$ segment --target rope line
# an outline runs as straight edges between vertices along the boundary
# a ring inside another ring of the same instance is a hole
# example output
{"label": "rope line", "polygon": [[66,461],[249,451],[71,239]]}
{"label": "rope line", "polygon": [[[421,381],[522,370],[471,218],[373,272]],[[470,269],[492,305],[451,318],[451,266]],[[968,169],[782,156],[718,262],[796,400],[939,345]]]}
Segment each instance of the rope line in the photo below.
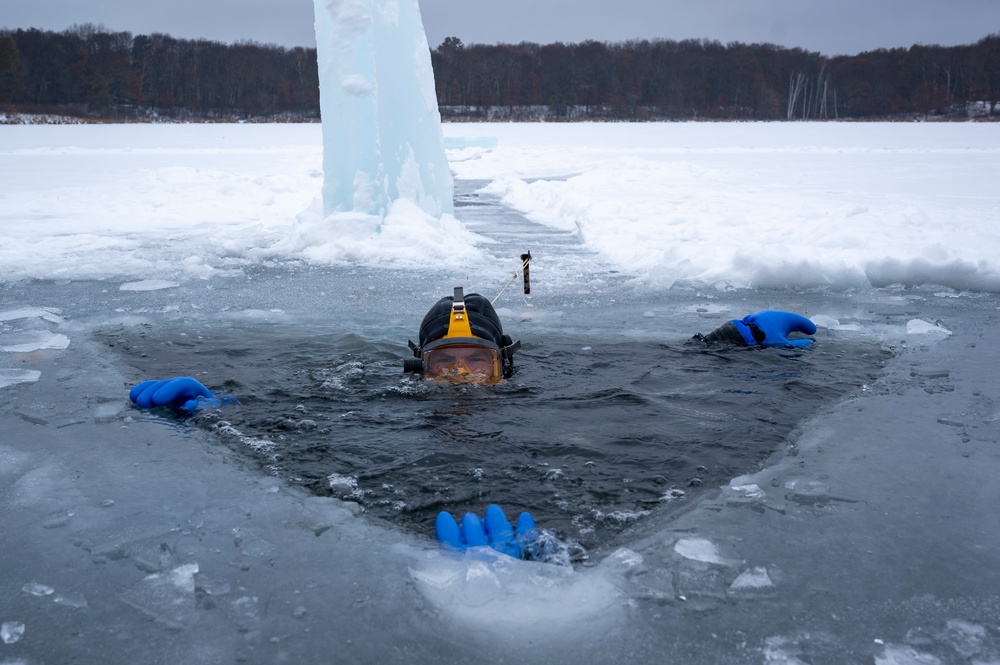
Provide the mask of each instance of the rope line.
{"label": "rope line", "polygon": [[[530,258],[526,258],[522,263],[520,268],[514,272],[513,276],[507,282],[496,296],[491,300],[491,304],[494,304],[509,286],[521,275],[528,265],[530,261]],[[527,301],[523,294],[521,294],[522,299],[526,305]]]}

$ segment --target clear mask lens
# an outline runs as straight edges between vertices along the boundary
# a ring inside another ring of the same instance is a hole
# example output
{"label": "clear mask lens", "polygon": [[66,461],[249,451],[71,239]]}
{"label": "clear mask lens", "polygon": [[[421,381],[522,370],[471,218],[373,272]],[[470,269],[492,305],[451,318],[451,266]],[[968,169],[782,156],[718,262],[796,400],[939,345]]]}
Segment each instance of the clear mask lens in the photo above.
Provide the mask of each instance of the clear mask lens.
{"label": "clear mask lens", "polygon": [[499,354],[494,350],[486,347],[470,345],[446,345],[424,352],[424,376],[459,383],[495,383],[501,378],[501,366]]}

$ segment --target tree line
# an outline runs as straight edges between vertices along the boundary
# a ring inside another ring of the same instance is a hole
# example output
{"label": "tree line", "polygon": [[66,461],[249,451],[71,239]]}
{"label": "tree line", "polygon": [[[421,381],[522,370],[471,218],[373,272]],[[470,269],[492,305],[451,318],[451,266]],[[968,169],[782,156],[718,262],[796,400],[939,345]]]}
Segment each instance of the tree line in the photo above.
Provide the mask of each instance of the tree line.
{"label": "tree line", "polygon": [[[431,52],[439,105],[444,119],[593,119],[616,120],[693,119],[886,119],[908,117],[1000,117],[1000,33],[970,45],[949,47],[922,45],[830,57],[796,48],[699,40],[642,40],[613,43],[587,41],[583,43],[467,45],[451,36]],[[248,41],[226,44],[212,41],[176,39],[164,34],[134,35],[87,24],[56,32],[36,30],[0,30],[0,111],[71,113],[107,119],[166,117],[192,119],[314,119],[319,117],[319,84],[315,49],[282,47]]]}
{"label": "tree line", "polygon": [[287,48],[247,41],[229,45],[214,41],[176,39],[164,34],[134,35],[128,32],[110,32],[89,23],[60,32],[34,30],[0,31],[0,103],[23,111],[79,114],[111,119],[158,116],[207,119],[298,117],[319,117],[319,98],[316,49]]}
{"label": "tree line", "polygon": [[766,44],[727,44],[705,40],[644,40],[610,44],[593,41],[574,44],[463,45],[459,39],[449,38],[432,53],[439,102],[443,113],[489,116],[528,113],[543,106],[551,116],[620,119],[881,119],[905,116],[995,114],[1000,93],[1000,35],[992,35],[973,45],[953,47],[927,46],[870,51],[853,56],[826,57],[818,53]]}

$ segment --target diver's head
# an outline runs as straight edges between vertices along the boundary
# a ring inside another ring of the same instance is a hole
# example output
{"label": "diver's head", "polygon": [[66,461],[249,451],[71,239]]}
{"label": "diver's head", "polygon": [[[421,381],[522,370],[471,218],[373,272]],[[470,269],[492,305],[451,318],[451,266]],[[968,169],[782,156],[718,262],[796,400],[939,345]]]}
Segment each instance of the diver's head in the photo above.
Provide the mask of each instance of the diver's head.
{"label": "diver's head", "polygon": [[462,287],[456,287],[453,297],[443,297],[426,313],[419,330],[419,345],[409,342],[415,357],[404,362],[404,370],[422,372],[426,377],[452,382],[493,384],[513,373],[512,356],[521,344],[504,335],[499,318],[489,300],[478,294],[464,295]]}

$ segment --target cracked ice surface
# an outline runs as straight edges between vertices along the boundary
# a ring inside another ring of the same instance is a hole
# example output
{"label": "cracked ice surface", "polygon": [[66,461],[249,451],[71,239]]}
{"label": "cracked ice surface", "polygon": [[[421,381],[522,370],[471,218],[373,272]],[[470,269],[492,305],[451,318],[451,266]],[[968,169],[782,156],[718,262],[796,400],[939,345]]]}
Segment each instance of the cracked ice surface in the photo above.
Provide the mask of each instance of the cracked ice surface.
{"label": "cracked ice surface", "polygon": [[[397,356],[427,303],[460,279],[502,276],[496,258],[508,250],[465,228],[440,247],[364,243],[351,260],[303,239],[293,221],[320,190],[318,128],[109,127],[59,130],[11,127],[0,166],[6,183],[0,343],[36,343],[33,351],[0,351],[0,502],[5,527],[0,552],[2,658],[16,662],[328,662],[332,655],[347,662],[532,662],[682,662],[691,663],[996,662],[1000,657],[1000,555],[997,366],[994,211],[995,135],[976,128],[774,126],[496,127],[497,142],[469,142],[453,163],[461,176],[480,179],[551,232],[531,305],[505,305],[501,313],[538,345],[549,330],[572,330],[583,349],[596,328],[660,343],[761,304],[807,309],[820,325],[818,350],[835,353],[840,344],[863,343],[895,352],[883,375],[804,423],[768,463],[676,513],[666,500],[587,567],[555,568],[501,559],[456,558],[422,536],[369,520],[353,503],[310,495],[267,474],[222,444],[213,433],[128,407],[126,389],[138,377],[91,334],[108,323],[153,331],[162,321],[292,327],[305,320],[361,322]],[[168,289],[121,290],[148,278],[179,284]],[[131,209],[144,209],[145,235],[123,236],[134,224]],[[858,145],[806,149],[817,135]],[[413,262],[388,271],[377,266],[388,255]],[[802,215],[787,244],[769,242]],[[768,249],[743,262],[742,241]],[[898,239],[892,243],[866,242],[868,229]],[[779,255],[804,249],[807,265]],[[483,134],[487,129],[455,126],[448,132]],[[717,229],[750,228],[749,238]],[[428,267],[427,255],[454,259]],[[765,279],[753,289],[752,268]]]}

